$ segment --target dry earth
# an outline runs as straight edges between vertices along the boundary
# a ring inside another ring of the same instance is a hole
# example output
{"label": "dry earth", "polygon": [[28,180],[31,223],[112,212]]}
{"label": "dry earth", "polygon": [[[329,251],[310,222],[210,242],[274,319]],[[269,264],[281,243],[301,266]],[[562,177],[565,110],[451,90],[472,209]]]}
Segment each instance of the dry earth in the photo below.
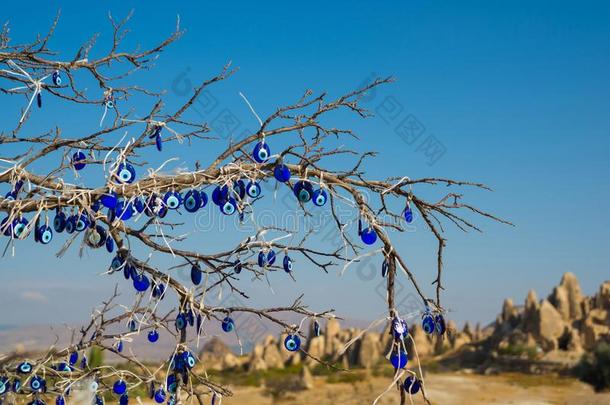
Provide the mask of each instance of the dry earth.
{"label": "dry earth", "polygon": [[[610,404],[610,393],[597,394],[587,385],[573,379],[557,378],[546,376],[530,376],[514,374],[495,376],[489,376],[458,374],[432,374],[426,380],[429,396],[433,404],[446,405],[512,404],[531,405],[555,405],[564,404],[593,405]],[[328,384],[321,378],[316,378],[314,389],[295,394],[290,394],[275,402],[266,394],[264,388],[236,388],[234,398],[223,398],[222,405],[265,405],[269,404],[318,405],[330,404],[334,405],[371,404],[377,395],[387,387],[388,379],[372,377],[366,381],[353,384],[346,383]],[[381,399],[377,404],[398,404],[396,392],[391,392]],[[413,400],[414,404],[424,404],[418,396]]]}

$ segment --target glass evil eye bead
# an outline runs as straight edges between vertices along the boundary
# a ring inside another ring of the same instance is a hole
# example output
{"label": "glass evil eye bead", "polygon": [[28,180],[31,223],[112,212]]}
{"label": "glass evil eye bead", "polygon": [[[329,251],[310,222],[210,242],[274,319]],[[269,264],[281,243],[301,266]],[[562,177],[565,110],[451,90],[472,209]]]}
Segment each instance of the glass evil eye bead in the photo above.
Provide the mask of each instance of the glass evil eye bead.
{"label": "glass evil eye bead", "polygon": [[108,253],[112,253],[114,249],[114,242],[113,238],[109,235],[107,235],[105,242],[105,246]]}
{"label": "glass evil eye bead", "polygon": [[325,190],[318,189],[313,193],[312,200],[314,204],[315,205],[320,207],[326,204],[328,196]]}
{"label": "glass evil eye bead", "polygon": [[162,299],[164,298],[165,286],[164,284],[157,284],[153,289],[153,290],[152,294],[153,298],[157,298]]}
{"label": "glass evil eye bead", "polygon": [[136,332],[138,328],[138,326],[135,320],[131,319],[128,323],[128,330],[131,332]]}
{"label": "glass evil eye bead", "polygon": [[102,396],[98,395],[96,395],[94,399],[94,401],[95,405],[104,405],[104,400]]}
{"label": "glass evil eye bead", "polygon": [[240,260],[236,260],[233,266],[234,271],[236,274],[240,274],[242,270],[242,264]]}
{"label": "glass evil eye bead", "polygon": [[266,261],[269,266],[273,265],[275,263],[276,257],[276,253],[272,250],[270,250],[267,255]]}
{"label": "glass evil eye bead", "polygon": [[382,267],[381,274],[384,279],[386,277],[389,267],[389,265],[387,259],[384,259],[383,264],[382,262]]}
{"label": "glass evil eye bead", "polygon": [[116,175],[119,181],[120,182],[129,184],[134,182],[136,178],[136,173],[134,168],[131,164],[127,163],[120,163],[116,172]]}
{"label": "glass evil eye bead", "polygon": [[252,155],[254,159],[257,163],[262,163],[266,162],[269,158],[271,153],[270,154],[270,149],[268,145],[263,141],[259,141],[255,146],[253,150]]}
{"label": "glass evil eye bead", "polygon": [[408,361],[408,357],[406,352],[402,350],[400,350],[392,353],[390,357],[390,362],[395,369],[402,369],[407,366]]}
{"label": "glass evil eye bead", "polygon": [[297,335],[292,334],[287,336],[286,337],[284,341],[284,347],[289,351],[293,352],[298,351],[301,345],[301,340],[299,336]]}
{"label": "glass evil eye bead", "polygon": [[10,384],[8,378],[4,377],[0,377],[0,395],[2,395],[9,391]]}
{"label": "glass evil eye bead", "polygon": [[408,332],[408,327],[406,322],[402,319],[398,318],[394,318],[392,321],[392,332],[395,339],[401,340],[405,338],[407,336]]}
{"label": "glass evil eye bead", "polygon": [[84,230],[90,225],[90,221],[88,215],[84,214],[82,214],[77,217],[76,216],[75,226],[75,230],[80,232]]}
{"label": "glass evil eye bead", "polygon": [[56,398],[55,404],[58,405],[65,405],[65,400],[63,396],[62,395],[58,395]]}
{"label": "glass evil eye bead", "polygon": [[291,272],[293,267],[292,263],[292,259],[287,255],[286,255],[283,260],[283,268],[286,273],[290,273]]}
{"label": "glass evil eye bead", "polygon": [[157,342],[159,338],[159,334],[157,330],[150,330],[147,336],[148,341],[152,343],[153,343]]}
{"label": "glass evil eye bead", "polygon": [[233,319],[227,316],[227,317],[224,318],[221,325],[223,331],[227,333],[231,332],[234,330],[235,326]]}
{"label": "glass evil eye bead", "polygon": [[118,198],[116,193],[114,192],[110,192],[112,193],[103,194],[100,199],[101,202],[106,208],[113,209],[116,207],[117,202]]}
{"label": "glass evil eye bead", "polygon": [[66,219],[65,230],[68,234],[71,234],[75,232],[76,228],[76,217],[75,215],[71,215]]}
{"label": "glass evil eye bead", "polygon": [[113,386],[113,392],[118,395],[121,395],[125,393],[127,389],[127,385],[125,381],[121,380],[119,380],[115,382]]}
{"label": "glass evil eye bead", "polygon": [[313,187],[310,182],[301,180],[296,182],[293,187],[293,192],[300,202],[307,202],[311,200],[313,195]]}
{"label": "glass evil eye bead", "polygon": [[71,352],[69,358],[69,363],[72,367],[73,366],[77,363],[78,359],[78,352],[74,351],[75,352]]}
{"label": "glass evil eye bead", "polygon": [[192,353],[187,351],[186,351],[182,353],[182,359],[186,367],[190,369],[194,367],[196,363],[196,359]]}
{"label": "glass evil eye bead", "polygon": [[32,370],[32,364],[26,361],[21,363],[17,366],[17,372],[23,374],[27,374],[31,372]]}
{"label": "glass evil eye bead", "polygon": [[407,205],[404,210],[403,213],[404,218],[407,223],[412,223],[413,219],[413,212],[410,207],[411,206]]}
{"label": "glass evil eye bead", "polygon": [[33,376],[30,381],[30,388],[34,391],[43,391],[45,386],[45,380],[38,376]]}
{"label": "glass evil eye bead", "polygon": [[143,292],[147,290],[150,286],[150,282],[147,276],[143,274],[139,274],[133,278],[133,285],[135,289],[139,292]]}
{"label": "glass evil eye bead", "polygon": [[61,233],[65,229],[66,225],[66,216],[63,212],[59,211],[60,212],[57,212],[53,220],[53,227],[56,232]]}
{"label": "glass evil eye bead", "polygon": [[446,331],[446,326],[444,318],[441,314],[437,314],[435,317],[435,332],[439,335],[443,335]]}
{"label": "glass evil eye bead", "polygon": [[57,86],[61,85],[62,81],[60,74],[61,73],[57,70],[55,70],[52,74],[52,81],[55,86]]}
{"label": "glass evil eye bead", "polygon": [[261,194],[261,189],[260,185],[256,182],[254,182],[250,181],[246,186],[246,192],[248,196],[252,198],[256,198],[260,196]]}
{"label": "glass evil eye bead", "polygon": [[13,222],[13,236],[16,238],[23,238],[26,236],[26,232],[28,223],[27,219],[22,217],[23,218],[15,219]]}
{"label": "glass evil eye bead", "polygon": [[43,244],[47,244],[50,243],[53,237],[53,233],[52,229],[48,226],[47,225],[43,225],[38,228],[37,232],[39,236],[39,242]]}
{"label": "glass evil eye bead", "polygon": [[37,104],[38,108],[42,108],[42,94],[43,93],[39,92],[37,94]]}
{"label": "glass evil eye bead", "polygon": [[116,352],[121,353],[123,350],[123,346],[124,348],[123,342],[120,340],[116,343],[115,348]]}
{"label": "glass evil eye bead", "polygon": [[82,151],[78,151],[73,154],[72,159],[72,164],[75,170],[79,171],[83,169],[86,165],[84,162],[86,160],[86,156]]}
{"label": "glass evil eye bead", "polygon": [[286,165],[282,164],[279,164],[275,166],[274,171],[274,176],[277,181],[280,182],[284,183],[290,180],[291,174],[290,170]]}
{"label": "glass evil eye bead", "polygon": [[187,318],[186,314],[182,313],[181,313],[177,315],[175,322],[175,326],[177,330],[182,330],[186,328],[187,324]]}
{"label": "glass evil eye bead", "polygon": [[170,393],[172,393],[176,391],[177,385],[177,380],[176,375],[172,373],[167,376],[166,383],[167,388]]}
{"label": "glass evil eye bead", "polygon": [[233,215],[237,209],[237,204],[234,198],[231,197],[227,200],[226,200],[220,208],[221,212],[225,215]]}
{"label": "glass evil eye bead", "polygon": [[201,283],[202,279],[202,272],[199,266],[194,264],[191,268],[191,280],[194,285],[198,285]]}
{"label": "glass evil eye bead", "polygon": [[377,235],[375,231],[372,227],[368,227],[364,229],[363,229],[360,235],[362,242],[366,244],[367,245],[371,245],[375,243],[377,239]]}
{"label": "glass evil eye bead", "polygon": [[180,207],[180,205],[182,201],[181,197],[179,193],[175,191],[168,191],[164,196],[163,201],[165,205],[168,209],[174,210]]}
{"label": "glass evil eye bead", "polygon": [[429,313],[425,313],[422,318],[422,328],[426,334],[430,335],[430,334],[434,333],[435,329],[435,322],[433,316]]}
{"label": "glass evil eye bead", "polygon": [[164,403],[166,399],[166,395],[165,391],[161,388],[154,392],[154,396],[153,397],[155,402],[160,404]]}
{"label": "glass evil eye bead", "polygon": [[212,195],[212,201],[213,201],[215,205],[220,206],[228,199],[229,193],[229,189],[226,185],[222,187],[218,186],[213,190]]}
{"label": "glass evil eye bead", "polygon": [[314,322],[313,328],[314,330],[314,334],[317,338],[318,337],[321,335],[321,329],[320,325],[317,320],[315,321]]}
{"label": "glass evil eye bead", "polygon": [[201,199],[199,191],[195,190],[191,190],[186,193],[184,197],[183,204],[187,212],[193,213],[197,211],[201,206]]}
{"label": "glass evil eye bead", "polygon": [[416,377],[411,375],[406,378],[403,385],[404,390],[408,393],[412,395],[416,394],[420,390],[421,386],[420,380]]}
{"label": "glass evil eye bead", "polygon": [[259,266],[259,267],[263,267],[267,266],[267,257],[263,251],[260,251],[258,255],[257,262]]}
{"label": "glass evil eye bead", "polygon": [[127,393],[121,395],[119,399],[119,405],[128,405],[129,401],[129,397]]}
{"label": "glass evil eye bead", "polygon": [[246,185],[244,181],[243,180],[239,180],[234,183],[233,188],[233,192],[240,198],[238,199],[242,199],[245,197],[246,193]]}

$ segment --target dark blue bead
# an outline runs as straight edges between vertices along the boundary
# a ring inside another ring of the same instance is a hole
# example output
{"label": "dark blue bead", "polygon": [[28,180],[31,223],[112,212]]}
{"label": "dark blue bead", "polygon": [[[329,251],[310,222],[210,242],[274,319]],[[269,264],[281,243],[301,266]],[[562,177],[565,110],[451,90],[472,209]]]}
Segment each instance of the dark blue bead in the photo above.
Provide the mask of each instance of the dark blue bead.
{"label": "dark blue bead", "polygon": [[246,193],[247,193],[249,197],[255,198],[259,197],[261,193],[261,189],[260,185],[256,182],[251,181],[247,184],[246,189]]}
{"label": "dark blue bead", "polygon": [[286,255],[283,260],[283,266],[284,270],[286,273],[290,273],[292,270],[292,262],[291,258],[287,255]]}
{"label": "dark blue bead", "polygon": [[105,228],[100,225],[96,225],[91,229],[89,229],[87,233],[86,240],[89,246],[94,248],[98,248],[105,244],[107,240],[108,236]]}
{"label": "dark blue bead", "polygon": [[160,388],[154,394],[154,398],[155,402],[160,404],[164,402],[165,402],[166,396],[165,392],[164,390]]}
{"label": "dark blue bead", "polygon": [[181,196],[178,192],[174,191],[169,191],[164,195],[163,202],[164,200],[164,205],[169,209],[174,210],[179,208],[181,204],[182,200]]}
{"label": "dark blue bead", "polygon": [[162,151],[163,145],[162,141],[162,137],[159,135],[158,134],[155,138],[155,144],[158,151]]}
{"label": "dark blue bead", "polygon": [[41,108],[42,106],[42,93],[40,92],[38,92],[37,97],[37,102],[38,108]]}
{"label": "dark blue bead", "polygon": [[197,211],[201,206],[201,202],[200,193],[196,190],[190,190],[185,194],[183,204],[187,211],[193,213]]}
{"label": "dark blue bead", "polygon": [[120,163],[115,174],[117,180],[121,183],[129,184],[134,182],[136,178],[136,174],[135,169],[131,164],[127,163]]}
{"label": "dark blue bead", "polygon": [[149,288],[150,284],[150,283],[149,279],[142,273],[133,278],[133,285],[135,289],[139,292],[143,292],[147,290]]}
{"label": "dark blue bead", "polygon": [[129,320],[128,324],[128,328],[130,332],[134,332],[137,331],[138,327],[138,326],[135,320],[131,319],[133,320]]}
{"label": "dark blue bead", "polygon": [[186,351],[182,353],[182,360],[186,367],[190,369],[191,369],[195,366],[196,362],[196,360],[193,354],[187,351]]}
{"label": "dark blue bead", "polygon": [[34,391],[44,391],[45,387],[45,382],[41,377],[37,376],[33,376],[30,380],[30,388]]}
{"label": "dark blue bead", "polygon": [[[4,377],[0,377],[0,396],[4,395],[9,390],[10,386],[10,384],[8,378]],[[0,397],[0,401],[2,400]]]}
{"label": "dark blue bead", "polygon": [[177,330],[182,330],[186,328],[187,326],[187,318],[186,314],[182,313],[179,313],[175,321],[175,326]]}
{"label": "dark blue bead", "polygon": [[277,181],[284,183],[284,182],[288,182],[290,180],[291,174],[290,170],[286,165],[282,164],[279,164],[275,166],[274,171],[274,176]]}
{"label": "dark blue bead", "polygon": [[78,359],[78,352],[74,351],[75,352],[70,353],[69,360],[69,364],[73,366],[74,365],[77,363]]}
{"label": "dark blue bead", "polygon": [[116,350],[119,354],[120,353],[123,351],[123,342],[120,340],[119,340],[116,345]]}
{"label": "dark blue bead", "polygon": [[45,244],[46,244],[50,243],[53,237],[53,233],[51,229],[51,228],[46,225],[43,225],[38,228],[37,233],[38,231],[39,239],[40,243]]}
{"label": "dark blue bead", "polygon": [[150,330],[147,336],[149,342],[153,343],[157,342],[159,338],[159,334],[157,330]]}
{"label": "dark blue bead", "polygon": [[224,204],[224,202],[228,199],[229,193],[229,189],[226,185],[222,187],[218,186],[213,190],[212,197],[212,201],[213,201],[215,205],[220,206]]}
{"label": "dark blue bead", "polygon": [[142,213],[144,210],[144,203],[141,198],[135,198],[133,204],[133,205],[135,209],[138,213]]}
{"label": "dark blue bead", "polygon": [[293,187],[293,191],[298,200],[303,203],[307,202],[311,200],[314,192],[312,184],[310,182],[301,180],[296,182]]}
{"label": "dark blue bead", "polygon": [[434,333],[435,329],[435,324],[434,319],[432,315],[428,313],[427,313],[423,315],[422,320],[422,328],[426,334],[430,334]]}
{"label": "dark blue bead", "polygon": [[387,259],[384,259],[383,263],[382,264],[382,273],[381,271],[382,277],[385,277],[387,274],[389,266],[388,263]]}
{"label": "dark blue bead", "polygon": [[371,245],[375,243],[377,239],[377,235],[375,231],[372,227],[367,227],[369,228],[364,229],[361,234],[361,238],[362,242],[368,245]]}
{"label": "dark blue bead", "polygon": [[112,193],[103,194],[100,199],[101,202],[106,208],[113,209],[116,207],[117,201],[118,200],[117,195],[115,192],[110,192]]}
{"label": "dark blue bead", "polygon": [[438,335],[442,335],[444,334],[446,330],[446,326],[444,318],[441,314],[437,314],[435,317],[435,330]]}
{"label": "dark blue bead", "polygon": [[126,393],[122,395],[121,396],[119,399],[119,405],[128,405],[129,401],[129,398],[127,393]]}
{"label": "dark blue bead", "polygon": [[110,253],[112,253],[114,249],[114,241],[113,239],[109,234],[106,239],[105,244],[106,250]]}
{"label": "dark blue bead", "polygon": [[56,214],[53,221],[53,225],[56,232],[61,233],[65,229],[66,225],[66,215],[62,212],[60,211],[56,213]]}
{"label": "dark blue bead", "polygon": [[240,260],[237,260],[234,264],[234,272],[237,274],[241,273],[242,269],[242,264]]}
{"label": "dark blue bead", "polygon": [[404,210],[403,213],[404,218],[407,223],[411,223],[413,220],[413,213],[410,207],[407,205]]}
{"label": "dark blue bead", "polygon": [[269,158],[271,153],[270,154],[270,149],[268,145],[263,141],[261,141],[256,144],[252,153],[252,155],[254,159],[257,163],[262,163],[266,162]]}
{"label": "dark blue bead", "polygon": [[127,389],[127,385],[125,381],[121,380],[119,380],[115,382],[113,386],[113,392],[118,395],[121,395],[125,393]]}
{"label": "dark blue bead", "polygon": [[75,170],[81,170],[87,165],[83,162],[86,160],[86,156],[82,151],[78,151],[73,154],[72,159],[72,164]]}
{"label": "dark blue bead", "polygon": [[394,318],[392,321],[392,332],[395,339],[402,340],[408,335],[408,328],[407,323],[403,320],[399,318]]}
{"label": "dark blue bead", "polygon": [[276,255],[274,251],[272,250],[270,250],[267,255],[266,261],[268,266],[272,266],[275,262],[276,258]]}
{"label": "dark blue bead", "polygon": [[230,197],[224,203],[220,208],[221,212],[226,215],[233,215],[237,209],[237,204],[234,198]]}
{"label": "dark blue bead", "polygon": [[321,206],[325,205],[328,197],[326,191],[324,190],[318,189],[313,193],[312,200],[315,206]]}
{"label": "dark blue bead", "polygon": [[193,284],[198,285],[201,283],[202,279],[202,272],[198,265],[193,265],[191,268],[191,280]]}
{"label": "dark blue bead", "polygon": [[420,380],[413,376],[408,376],[405,380],[403,386],[406,392],[412,395],[416,394],[420,390],[421,386]]}
{"label": "dark blue bead", "polygon": [[258,255],[258,259],[257,261],[259,266],[261,267],[265,267],[267,264],[267,257],[263,251],[260,251]]}
{"label": "dark blue bead", "polygon": [[208,202],[208,198],[207,194],[203,191],[199,191],[201,203],[200,208],[202,208],[206,206]]}
{"label": "dark blue bead", "polygon": [[62,80],[60,74],[60,72],[56,70],[56,71],[53,72],[52,76],[52,80],[53,84],[57,86],[61,85]]}
{"label": "dark blue bead", "polygon": [[321,329],[320,325],[317,320],[315,321],[314,322],[314,335],[316,336],[320,336],[321,334]]}
{"label": "dark blue bead", "polygon": [[235,324],[231,317],[230,319],[228,316],[224,318],[221,325],[223,331],[228,333],[233,331],[235,327]]}
{"label": "dark blue bead", "polygon": [[239,180],[234,183],[233,188],[234,193],[238,196],[240,200],[245,198],[246,192],[246,186],[243,180]]}
{"label": "dark blue bead", "polygon": [[390,361],[392,365],[395,369],[401,369],[405,367],[407,365],[408,361],[407,353],[402,350],[398,350],[400,351],[395,351],[391,354],[390,359]]}
{"label": "dark blue bead", "polygon": [[289,351],[293,352],[298,351],[301,345],[301,340],[299,336],[295,334],[294,334],[286,336],[284,342],[284,347]]}

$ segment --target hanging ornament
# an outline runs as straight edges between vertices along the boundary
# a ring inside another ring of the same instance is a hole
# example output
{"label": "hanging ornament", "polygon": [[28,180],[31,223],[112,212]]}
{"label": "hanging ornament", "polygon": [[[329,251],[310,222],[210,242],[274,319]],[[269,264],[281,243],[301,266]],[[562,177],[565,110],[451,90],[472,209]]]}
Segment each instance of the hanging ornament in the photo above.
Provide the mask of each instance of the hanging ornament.
{"label": "hanging ornament", "polygon": [[232,332],[234,329],[235,328],[235,324],[232,318],[228,316],[224,318],[221,325],[223,331],[227,333]]}
{"label": "hanging ornament", "polygon": [[266,258],[266,262],[268,266],[272,266],[275,262],[276,258],[276,256],[275,252],[271,249],[268,253]]}
{"label": "hanging ornament", "polygon": [[408,358],[406,352],[402,350],[398,350],[393,352],[390,357],[390,361],[392,365],[395,369],[401,369],[405,368],[408,362]]}
{"label": "hanging ornament", "polygon": [[433,317],[430,313],[426,311],[423,315],[422,318],[422,328],[426,334],[430,335],[430,334],[434,333],[435,329],[435,322]]}
{"label": "hanging ornament", "polygon": [[161,388],[158,389],[158,390],[154,392],[154,398],[155,402],[160,404],[164,403],[166,399],[166,395],[165,391]]}
{"label": "hanging ornament", "polygon": [[199,191],[192,189],[194,190],[190,190],[185,194],[183,204],[187,212],[193,213],[197,211],[201,206],[201,199]]}
{"label": "hanging ornament", "polygon": [[194,264],[191,268],[191,280],[194,285],[198,285],[201,283],[202,279],[202,272],[198,265]]}
{"label": "hanging ornament", "polygon": [[164,204],[168,209],[175,210],[179,208],[182,201],[181,194],[175,191],[168,191],[164,196],[163,200]]}
{"label": "hanging ornament", "polygon": [[230,197],[223,204],[220,208],[221,212],[225,215],[233,215],[237,209],[237,204],[234,198]]}
{"label": "hanging ornament", "polygon": [[287,255],[285,255],[283,261],[283,266],[284,270],[286,273],[290,273],[291,272],[293,267],[291,258]]}
{"label": "hanging ornament", "polygon": [[50,243],[53,237],[53,233],[52,229],[48,226],[47,225],[43,225],[37,228],[37,232],[39,236],[39,242],[43,244],[47,244]]}
{"label": "hanging ornament", "polygon": [[274,169],[274,176],[277,181],[280,182],[284,183],[289,181],[291,176],[291,174],[290,170],[286,165],[282,164],[277,164]]}
{"label": "hanging ornament", "polygon": [[62,82],[62,81],[59,70],[55,70],[52,75],[52,81],[55,86],[60,86]]}
{"label": "hanging ornament", "polygon": [[159,338],[159,334],[157,330],[150,330],[147,336],[148,341],[152,343],[153,343],[157,342]]}
{"label": "hanging ornament", "polygon": [[212,200],[216,206],[222,206],[224,203],[228,198],[229,194],[229,189],[227,185],[221,187],[217,186],[213,191],[212,196]]}
{"label": "hanging ornament", "polygon": [[295,183],[293,187],[293,191],[298,200],[303,203],[307,202],[311,200],[313,195],[313,188],[312,184],[308,181],[300,180]]}
{"label": "hanging ornament", "polygon": [[404,340],[408,334],[408,327],[406,321],[397,317],[395,317],[392,321],[392,331],[393,335],[396,340]]}
{"label": "hanging ornament", "polygon": [[363,243],[368,244],[366,245],[371,245],[375,243],[377,239],[377,235],[375,231],[372,227],[368,227],[364,229],[363,229],[360,236]]}
{"label": "hanging ornament", "polygon": [[435,317],[435,331],[438,336],[443,335],[446,331],[446,324],[444,318],[441,314],[437,314]]}
{"label": "hanging ornament", "polygon": [[326,204],[328,196],[327,195],[326,191],[321,189],[318,189],[313,193],[312,200],[314,204],[315,205],[320,207]]}
{"label": "hanging ornament", "polygon": [[87,165],[83,162],[87,159],[85,155],[82,151],[78,151],[73,154],[72,159],[72,164],[75,170],[80,171]]}
{"label": "hanging ornament", "polygon": [[407,204],[403,212],[403,215],[407,223],[412,223],[413,219],[413,213],[410,207],[410,205],[407,201]]}
{"label": "hanging ornament", "polygon": [[257,163],[263,163],[267,161],[270,156],[270,150],[269,146],[263,141],[259,141],[255,146],[253,150],[252,155],[254,159]]}
{"label": "hanging ornament", "polygon": [[314,334],[317,338],[318,337],[321,335],[321,329],[320,325],[316,319],[314,322]]}
{"label": "hanging ornament", "polygon": [[236,260],[233,266],[234,271],[236,274],[240,274],[242,270],[242,264],[240,260]]}
{"label": "hanging ornament", "polygon": [[298,351],[301,345],[301,340],[299,336],[295,334],[291,334],[287,336],[286,337],[284,341],[284,346],[288,351],[293,352]]}
{"label": "hanging ornament", "polygon": [[252,198],[256,198],[260,197],[261,193],[261,188],[258,182],[255,182],[251,181],[247,184],[246,188],[246,192],[248,196]]}
{"label": "hanging ornament", "polygon": [[119,182],[126,184],[131,184],[136,179],[136,175],[135,168],[131,164],[127,163],[120,163],[116,172],[116,176]]}
{"label": "hanging ornament", "polygon": [[421,386],[420,380],[416,377],[411,375],[405,379],[403,386],[404,390],[408,393],[412,395],[416,394],[420,390]]}
{"label": "hanging ornament", "polygon": [[389,266],[387,259],[384,259],[383,263],[382,264],[382,269],[381,273],[383,278],[385,278],[387,274]]}

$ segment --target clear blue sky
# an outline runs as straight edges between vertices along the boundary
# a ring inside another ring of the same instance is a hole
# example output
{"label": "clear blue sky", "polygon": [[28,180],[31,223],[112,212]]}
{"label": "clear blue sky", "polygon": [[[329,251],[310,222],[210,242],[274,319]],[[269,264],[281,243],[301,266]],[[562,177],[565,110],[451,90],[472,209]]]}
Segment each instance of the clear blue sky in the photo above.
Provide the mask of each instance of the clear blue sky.
{"label": "clear blue sky", "polygon": [[[243,90],[263,116],[296,99],[306,87],[336,95],[362,83],[372,73],[396,76],[397,82],[378,91],[368,105],[373,110],[389,98],[400,104],[401,116],[388,123],[381,118],[349,122],[362,137],[359,147],[380,151],[380,158],[367,165],[369,176],[439,176],[480,181],[493,186],[495,193],[468,192],[469,200],[516,223],[516,229],[480,220],[484,234],[450,232],[446,258],[446,298],[455,320],[491,321],[508,295],[521,303],[530,287],[544,297],[567,270],[577,274],[586,293],[592,293],[610,273],[608,225],[610,128],[610,5],[604,2],[429,2],[423,1],[351,2],[225,2],[101,2],[64,1],[39,3],[9,2],[3,5],[2,20],[9,18],[13,37],[20,43],[46,30],[59,7],[63,15],[51,45],[68,57],[94,32],[102,33],[97,43],[106,50],[109,39],[107,11],[120,18],[135,8],[126,45],[152,45],[172,30],[178,14],[187,35],[162,54],[155,71],[138,80],[157,89],[169,89],[168,102],[171,106],[185,98],[171,91],[172,83],[185,72],[193,83],[212,76],[229,60],[241,69],[236,76],[212,90],[218,102],[238,115],[245,130],[256,125],[236,93]],[[37,249],[27,242],[19,245],[16,257],[0,259],[0,308],[19,306],[20,310],[3,311],[0,323],[74,322],[87,316],[89,309],[108,292],[114,281],[96,276],[108,263],[108,255],[94,252],[79,260],[75,249],[62,261],[53,258],[54,251]],[[251,288],[256,305],[289,300],[303,291],[316,309],[332,306],[348,317],[371,320],[383,311],[383,302],[373,291],[379,279],[370,282],[352,273],[341,277],[316,273],[297,276],[298,284],[285,279],[274,280],[278,296],[271,298],[264,284]],[[433,279],[434,246],[429,235],[419,229],[399,240],[421,282],[427,286]],[[50,101],[31,128],[46,129],[60,122],[65,128],[94,130],[100,111],[82,115],[71,114],[57,101]],[[398,121],[411,114],[426,129],[422,137],[409,146],[394,131]],[[19,98],[1,96],[2,130],[12,129],[12,120],[21,106]],[[417,145],[432,134],[446,151],[433,166]],[[201,147],[195,150],[169,149],[185,161],[212,159],[215,150]],[[212,251],[215,235],[200,235],[202,245]]]}

